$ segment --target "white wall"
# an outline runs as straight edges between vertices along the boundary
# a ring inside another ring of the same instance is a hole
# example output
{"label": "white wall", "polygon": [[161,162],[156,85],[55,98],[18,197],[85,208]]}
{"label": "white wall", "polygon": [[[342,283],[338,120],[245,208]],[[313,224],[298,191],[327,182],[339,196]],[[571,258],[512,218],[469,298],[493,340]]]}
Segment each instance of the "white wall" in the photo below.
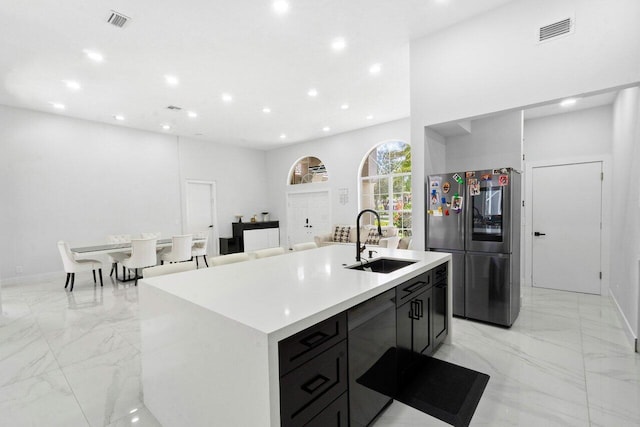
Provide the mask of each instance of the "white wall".
{"label": "white wall", "polygon": [[511,167],[521,171],[522,151],[521,147],[522,141],[522,112],[514,111],[471,121],[471,133],[466,135],[446,137],[446,152],[445,156],[446,172],[462,171],[497,168],[502,167]]}
{"label": "white wall", "polygon": [[640,257],[640,197],[638,186],[640,179],[640,152],[637,148],[640,144],[640,89],[636,87],[621,91],[613,106],[613,217],[612,224],[611,291],[627,322],[626,329],[637,338],[639,330],[638,310],[640,302],[638,268]]}
{"label": "white wall", "polygon": [[[274,214],[281,222],[281,241],[284,246],[287,241],[287,223],[286,196],[288,191],[313,191],[319,189],[326,189],[330,190],[332,224],[354,224],[358,211],[358,175],[363,160],[370,150],[381,143],[392,140],[398,140],[410,143],[409,136],[409,119],[403,119],[332,136],[267,151],[267,159],[269,198]],[[288,174],[294,164],[301,158],[308,156],[315,156],[324,162],[329,176],[329,181],[325,183],[316,183],[287,186]],[[341,188],[348,188],[349,202],[343,205],[339,200]],[[422,188],[414,182],[414,201],[416,192],[422,192]]]}
{"label": "white wall", "polygon": [[[612,105],[597,107],[538,118],[524,120],[524,151],[526,158],[526,175],[531,173],[534,166],[554,165],[590,161],[602,161],[605,177],[602,186],[602,222],[601,265],[603,276],[601,293],[608,295],[610,272],[611,203],[612,179],[611,164],[612,142]],[[530,254],[532,243],[532,226],[531,222],[532,206],[532,183],[525,177],[525,206],[523,219],[525,224],[523,246],[526,254],[523,271],[524,284],[531,286],[532,260]]]}
{"label": "white wall", "polygon": [[[180,166],[182,177],[182,183],[186,180],[216,181],[218,230],[220,237],[231,237],[232,231],[231,223],[236,221],[235,214],[244,214],[244,221],[248,221],[253,214],[257,214],[261,218],[260,212],[271,210],[271,204],[266,193],[267,186],[266,151],[235,147],[230,145],[218,144],[181,137],[179,145],[180,149]],[[271,216],[274,220],[279,217]]]}
{"label": "white wall", "polygon": [[[510,3],[445,30],[411,43],[412,102],[411,107],[412,119],[423,125],[431,125],[544,102],[550,100],[640,82],[640,26],[636,25],[640,12],[640,3],[636,0],[519,0]],[[568,16],[575,16],[575,34],[541,44],[536,42],[536,32],[539,26],[553,23]]]}
{"label": "white wall", "polygon": [[579,156],[601,156],[611,154],[612,110],[611,104],[562,114],[525,120],[524,125],[525,139],[524,143],[526,160],[528,162],[551,161]]}
{"label": "white wall", "polygon": [[[107,234],[159,231],[168,236],[182,232],[182,176],[195,179],[217,180],[220,223],[225,228],[237,210],[247,213],[266,208],[265,153],[261,151],[238,149],[229,146],[185,140],[179,143],[176,136],[153,133],[48,114],[0,106],[0,201],[0,269],[3,281],[18,281],[26,277],[63,271],[56,243],[60,239],[76,244],[93,244],[103,242]],[[22,266],[23,273],[16,273],[16,266]]]}

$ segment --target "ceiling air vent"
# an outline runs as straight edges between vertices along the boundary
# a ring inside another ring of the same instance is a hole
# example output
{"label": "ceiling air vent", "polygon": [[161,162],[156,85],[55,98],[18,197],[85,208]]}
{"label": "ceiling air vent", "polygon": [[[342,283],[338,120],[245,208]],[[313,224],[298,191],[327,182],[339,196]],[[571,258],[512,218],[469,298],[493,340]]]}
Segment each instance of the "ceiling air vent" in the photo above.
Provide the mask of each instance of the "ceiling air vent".
{"label": "ceiling air vent", "polygon": [[108,23],[117,27],[122,28],[130,19],[130,18],[122,14],[112,10],[107,21]]}
{"label": "ceiling air vent", "polygon": [[538,42],[544,42],[555,38],[560,36],[567,35],[573,33],[574,29],[574,19],[569,17],[548,25],[540,27],[538,31]]}
{"label": "ceiling air vent", "polygon": [[178,106],[172,105],[168,105],[170,106],[165,107],[170,110],[178,111],[182,110],[182,108]]}

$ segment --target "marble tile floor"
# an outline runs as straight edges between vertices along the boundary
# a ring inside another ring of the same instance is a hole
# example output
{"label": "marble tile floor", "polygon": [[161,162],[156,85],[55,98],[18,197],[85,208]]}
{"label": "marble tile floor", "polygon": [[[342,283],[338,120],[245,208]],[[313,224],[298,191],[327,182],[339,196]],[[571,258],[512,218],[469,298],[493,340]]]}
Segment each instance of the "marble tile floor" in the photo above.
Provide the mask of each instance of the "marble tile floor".
{"label": "marble tile floor", "polygon": [[[453,322],[454,344],[441,346],[436,357],[489,374],[491,378],[471,423],[474,426],[640,426],[640,355],[633,353],[621,327],[613,304],[610,298],[542,289],[523,288],[523,306],[517,322],[509,329],[458,319]],[[90,275],[77,279],[73,294],[63,290],[63,280],[1,287],[0,295],[0,426],[74,426],[161,426],[144,405],[140,377],[140,341],[137,288],[105,279],[105,288],[94,287]],[[446,426],[447,424],[395,401],[378,419],[375,426]]]}

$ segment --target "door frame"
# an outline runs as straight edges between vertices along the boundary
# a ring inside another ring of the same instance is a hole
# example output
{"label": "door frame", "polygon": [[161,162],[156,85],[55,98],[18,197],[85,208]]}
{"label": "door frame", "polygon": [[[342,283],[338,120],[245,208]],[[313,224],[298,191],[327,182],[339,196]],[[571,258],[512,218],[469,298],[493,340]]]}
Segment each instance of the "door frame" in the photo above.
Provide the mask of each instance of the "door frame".
{"label": "door frame", "polygon": [[209,241],[209,247],[213,249],[213,256],[219,255],[219,234],[217,212],[217,194],[216,181],[211,181],[191,179],[185,179],[183,188],[184,200],[183,204],[184,208],[184,214],[182,217],[182,233],[184,234],[188,228],[189,207],[188,204],[188,188],[189,184],[200,184],[209,185],[211,190],[211,207],[212,217],[211,222],[213,225],[213,241]]}
{"label": "door frame", "polygon": [[523,229],[523,252],[524,268],[522,272],[522,283],[532,288],[532,247],[533,243],[532,214],[533,209],[532,202],[533,198],[532,175],[534,168],[600,162],[602,163],[603,180],[601,190],[601,219],[602,223],[600,260],[603,276],[601,282],[601,296],[609,295],[610,284],[609,280],[610,274],[610,247],[611,199],[612,189],[609,168],[611,161],[611,155],[599,155],[595,156],[580,156],[541,161],[525,162],[525,173],[523,177],[524,190]]}
{"label": "door frame", "polygon": [[[331,188],[316,188],[314,189],[287,190],[286,195],[285,201],[286,215],[286,220],[287,218],[286,227],[286,247],[291,248],[290,241],[291,229],[291,225],[289,207],[289,196],[299,194],[326,193],[329,201],[329,223],[331,227],[333,225],[332,218],[332,213],[333,211],[331,201]],[[282,239],[281,244],[282,246]]]}

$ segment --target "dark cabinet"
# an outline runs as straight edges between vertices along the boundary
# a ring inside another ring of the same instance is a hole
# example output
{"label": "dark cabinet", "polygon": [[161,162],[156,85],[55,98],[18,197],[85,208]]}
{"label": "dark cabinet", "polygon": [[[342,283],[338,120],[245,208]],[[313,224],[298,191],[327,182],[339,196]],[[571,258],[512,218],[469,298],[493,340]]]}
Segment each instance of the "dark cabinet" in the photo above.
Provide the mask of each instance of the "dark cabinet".
{"label": "dark cabinet", "polygon": [[[281,426],[326,425],[346,425],[342,417],[348,416],[348,412],[344,407],[349,405],[339,400],[345,398],[348,387],[348,372],[346,330],[346,313],[341,313],[279,342],[280,390]],[[334,420],[336,423],[320,424],[324,420]]]}
{"label": "dark cabinet", "polygon": [[398,374],[398,378],[401,384],[407,375],[410,375],[412,365],[418,354],[432,355],[433,350],[432,327],[431,321],[432,299],[431,270],[418,276],[396,287],[396,299],[397,303],[396,316],[396,322],[397,326],[396,339]]}
{"label": "dark cabinet", "polygon": [[432,288],[432,308],[433,342],[433,352],[444,340],[448,333],[448,322],[447,313],[448,305],[447,288],[448,284],[447,279],[447,265],[445,264],[435,268],[433,271],[434,284]]}

